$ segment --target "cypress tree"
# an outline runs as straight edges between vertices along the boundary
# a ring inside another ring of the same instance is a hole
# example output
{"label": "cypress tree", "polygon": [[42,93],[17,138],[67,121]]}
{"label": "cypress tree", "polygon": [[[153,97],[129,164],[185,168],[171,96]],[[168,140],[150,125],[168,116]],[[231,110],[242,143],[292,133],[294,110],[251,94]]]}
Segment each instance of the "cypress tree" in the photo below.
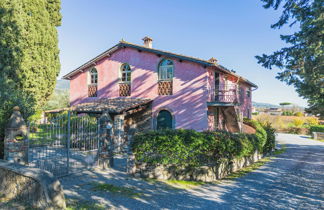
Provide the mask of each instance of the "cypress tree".
{"label": "cypress tree", "polygon": [[59,73],[60,67],[59,56],[57,27],[61,24],[60,4],[60,0],[1,0],[0,3],[0,141],[3,137],[4,126],[8,116],[8,112],[11,112],[12,106],[16,106],[13,102],[19,103],[23,112],[25,118],[29,116],[46,104],[55,87],[56,79]]}

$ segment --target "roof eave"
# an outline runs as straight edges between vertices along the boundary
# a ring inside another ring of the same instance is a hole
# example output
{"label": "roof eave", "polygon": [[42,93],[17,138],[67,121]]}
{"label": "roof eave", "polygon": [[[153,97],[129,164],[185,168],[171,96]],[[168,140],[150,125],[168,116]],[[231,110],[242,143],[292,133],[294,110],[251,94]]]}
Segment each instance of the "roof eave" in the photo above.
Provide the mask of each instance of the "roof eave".
{"label": "roof eave", "polygon": [[110,53],[114,52],[116,50],[120,47],[120,42],[109,49],[105,51],[99,55],[82,65],[77,68],[74,70],[63,76],[62,78],[66,80],[71,80],[71,76],[72,78],[76,73],[81,72],[83,72],[85,68],[88,68],[96,64],[95,63],[95,62],[107,56],[110,56]]}

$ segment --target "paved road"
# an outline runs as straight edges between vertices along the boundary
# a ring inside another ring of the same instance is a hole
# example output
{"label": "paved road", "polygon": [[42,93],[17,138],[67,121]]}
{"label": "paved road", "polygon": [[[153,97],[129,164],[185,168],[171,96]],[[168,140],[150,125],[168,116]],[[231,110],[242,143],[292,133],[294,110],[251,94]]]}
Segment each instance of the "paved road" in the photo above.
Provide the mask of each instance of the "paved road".
{"label": "paved road", "polygon": [[[61,180],[67,197],[95,202],[114,208],[121,209],[324,209],[324,143],[311,140],[301,136],[286,134],[279,134],[277,137],[279,143],[286,145],[287,151],[263,166],[259,169],[233,181],[225,181],[220,184],[214,184],[204,185],[198,188],[189,190],[179,189],[173,189],[161,183],[149,183],[140,179],[136,179],[130,178],[120,171],[111,171],[107,173],[98,172],[94,171],[67,177]],[[123,196],[95,191],[91,190],[91,183],[99,181],[129,187],[134,187],[142,193],[141,197],[135,199]]]}

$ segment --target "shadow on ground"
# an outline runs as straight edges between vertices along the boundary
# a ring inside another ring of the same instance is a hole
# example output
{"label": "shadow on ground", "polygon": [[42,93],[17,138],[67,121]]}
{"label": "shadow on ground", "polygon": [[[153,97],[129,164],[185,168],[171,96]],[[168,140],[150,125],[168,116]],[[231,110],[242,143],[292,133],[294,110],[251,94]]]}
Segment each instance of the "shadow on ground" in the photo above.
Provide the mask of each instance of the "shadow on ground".
{"label": "shadow on ground", "polygon": [[[208,184],[192,189],[176,189],[166,184],[159,182],[149,182],[142,179],[136,179],[127,175],[122,169],[124,167],[117,167],[118,170],[111,169],[107,171],[86,171],[63,178],[61,180],[67,198],[103,204],[104,206],[125,209],[159,209],[163,208],[170,209],[250,209],[289,209],[293,208],[310,209],[324,209],[324,143],[312,141],[295,135],[280,134],[278,138],[281,143],[286,144],[286,152],[278,156],[268,163],[259,169],[245,176],[232,181],[223,181],[219,184]],[[140,193],[140,196],[133,198],[123,195],[109,192],[93,191],[93,183],[98,183],[101,182],[130,188],[134,188],[134,191]]]}

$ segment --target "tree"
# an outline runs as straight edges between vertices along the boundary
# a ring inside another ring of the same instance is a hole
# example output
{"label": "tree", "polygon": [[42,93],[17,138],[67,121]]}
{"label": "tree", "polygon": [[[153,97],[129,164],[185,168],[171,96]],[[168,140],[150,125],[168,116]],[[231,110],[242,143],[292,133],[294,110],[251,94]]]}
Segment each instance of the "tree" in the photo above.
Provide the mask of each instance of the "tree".
{"label": "tree", "polygon": [[283,110],[285,106],[291,105],[291,103],[289,102],[283,102],[281,103],[278,104],[282,107]]}
{"label": "tree", "polygon": [[0,118],[0,140],[3,140],[4,127],[8,118],[7,113],[11,113],[12,106],[20,105],[24,116],[27,117],[45,105],[55,86],[56,80],[60,69],[57,28],[61,23],[60,4],[60,0],[0,0],[0,72],[1,84],[0,97],[4,100],[0,100],[0,113],[4,113]]}
{"label": "tree", "polygon": [[0,64],[1,76],[13,81],[16,88],[33,96],[36,106],[40,107],[45,104],[52,92],[55,86],[56,78],[58,75],[60,67],[59,59],[58,40],[56,27],[60,25],[61,16],[59,12],[60,8],[60,0],[2,0],[0,3],[0,58]]}
{"label": "tree", "polygon": [[65,108],[69,106],[69,90],[55,90],[53,94],[50,98],[46,105],[45,104],[44,110],[51,110],[56,109]]}
{"label": "tree", "polygon": [[270,69],[275,66],[281,69],[276,78],[287,83],[289,85],[294,85],[298,94],[302,97],[308,100],[310,112],[324,116],[324,48],[323,44],[324,38],[324,4],[323,0],[260,0],[264,3],[263,7],[267,9],[272,8],[276,10],[282,7],[283,11],[281,16],[277,22],[270,27],[275,29],[279,29],[287,24],[291,27],[297,24],[299,29],[294,33],[290,35],[281,35],[281,39],[289,45],[269,55],[264,54],[261,56],[256,56],[258,63],[262,64],[263,67]]}

